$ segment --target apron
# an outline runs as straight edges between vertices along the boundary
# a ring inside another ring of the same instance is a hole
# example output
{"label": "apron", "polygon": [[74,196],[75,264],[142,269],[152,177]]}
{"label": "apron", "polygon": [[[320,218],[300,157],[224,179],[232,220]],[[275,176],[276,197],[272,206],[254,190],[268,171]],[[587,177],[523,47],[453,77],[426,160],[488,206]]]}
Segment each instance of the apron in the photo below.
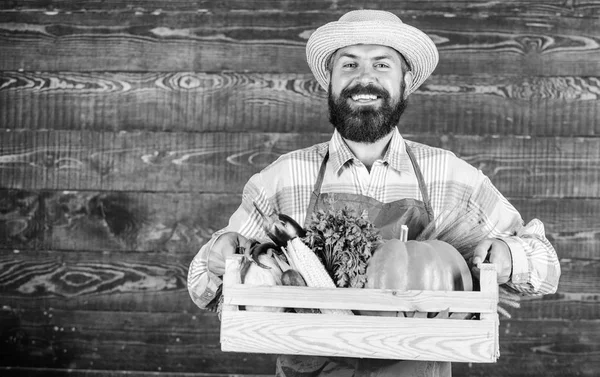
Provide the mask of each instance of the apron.
{"label": "apron", "polygon": [[[370,221],[378,228],[383,239],[400,238],[400,225],[407,225],[409,230],[408,237],[409,241],[415,239],[429,223],[433,221],[433,214],[426,186],[419,166],[409,146],[405,144],[407,153],[412,164],[423,200],[403,199],[388,203],[382,203],[375,199],[363,195],[342,193],[321,193],[321,189],[329,155],[328,151],[322,162],[309,204],[304,225],[306,229],[312,214],[320,208],[326,208],[332,204],[337,209],[345,206],[358,210],[360,214],[366,209]],[[319,376],[340,377],[389,377],[393,376],[428,377],[447,377],[451,375],[450,362],[406,361],[374,359],[280,355],[277,360],[276,377],[315,377]],[[328,197],[336,200],[327,202]]]}

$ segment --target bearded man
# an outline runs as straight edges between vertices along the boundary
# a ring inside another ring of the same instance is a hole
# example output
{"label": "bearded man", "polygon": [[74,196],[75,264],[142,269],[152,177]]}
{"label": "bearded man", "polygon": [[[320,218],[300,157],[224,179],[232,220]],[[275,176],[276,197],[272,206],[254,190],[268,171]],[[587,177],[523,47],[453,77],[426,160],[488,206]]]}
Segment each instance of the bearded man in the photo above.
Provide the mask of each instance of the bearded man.
{"label": "bearded man", "polygon": [[[485,260],[496,265],[498,282],[524,294],[533,295],[555,293],[560,275],[560,268],[555,250],[545,237],[543,225],[537,218],[525,225],[517,210],[503,197],[482,172],[445,150],[406,140],[399,134],[398,125],[409,96],[431,75],[438,62],[438,52],[434,43],[424,32],[405,24],[389,11],[361,10],[347,13],[338,20],[322,26],[311,35],[306,47],[308,64],[320,85],[328,91],[330,121],[335,130],[330,141],[286,154],[251,178],[244,188],[241,205],[231,217],[227,227],[215,233],[212,239],[202,247],[189,268],[188,287],[193,301],[201,308],[214,307],[224,271],[224,259],[250,239],[267,241],[259,211],[268,215],[284,213],[302,224],[306,224],[312,213],[326,206],[328,197],[335,196],[335,205],[368,209],[370,219],[379,230],[383,239],[400,238],[396,221],[402,217],[409,229],[408,239],[415,239],[423,229],[439,215],[458,207],[471,208],[471,214],[484,222],[487,238],[475,248],[472,265],[475,270]],[[451,376],[450,363],[430,361],[397,361],[288,356],[278,357],[277,376],[355,376],[364,375],[393,376]]]}

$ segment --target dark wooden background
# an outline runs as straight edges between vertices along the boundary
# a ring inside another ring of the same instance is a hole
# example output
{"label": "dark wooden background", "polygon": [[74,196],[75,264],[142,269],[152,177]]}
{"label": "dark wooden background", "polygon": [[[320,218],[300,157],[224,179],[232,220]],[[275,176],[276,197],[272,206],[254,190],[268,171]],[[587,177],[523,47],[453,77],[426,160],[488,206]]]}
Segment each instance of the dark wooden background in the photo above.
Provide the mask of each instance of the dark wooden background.
{"label": "dark wooden background", "polygon": [[195,308],[186,291],[187,266],[198,249],[238,206],[242,185],[253,174],[282,153],[328,139],[331,129],[327,122],[325,95],[309,72],[303,48],[312,30],[356,8],[384,8],[431,35],[440,50],[440,63],[433,76],[410,99],[410,106],[399,128],[409,138],[450,149],[484,171],[521,212],[525,220],[540,217],[560,257],[563,274],[557,294],[523,301],[523,307],[501,323],[501,358],[497,364],[454,364],[456,376],[594,376],[600,367],[600,0],[443,1],[227,0],[128,1],[3,0],[0,9],[0,375],[89,376],[127,375],[194,376],[268,375],[274,372],[273,356],[221,353],[217,317]]}

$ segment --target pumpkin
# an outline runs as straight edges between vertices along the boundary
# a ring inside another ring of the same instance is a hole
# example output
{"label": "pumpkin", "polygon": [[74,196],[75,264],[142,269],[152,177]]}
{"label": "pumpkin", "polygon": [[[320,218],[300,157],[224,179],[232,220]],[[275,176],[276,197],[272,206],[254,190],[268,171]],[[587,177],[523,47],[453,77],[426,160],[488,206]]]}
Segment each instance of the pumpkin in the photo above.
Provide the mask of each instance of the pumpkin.
{"label": "pumpkin", "polygon": [[[454,291],[473,291],[473,282],[471,274],[466,262],[462,256],[454,247],[447,243],[439,240],[411,241],[403,242],[397,239],[391,239],[384,242],[376,248],[368,263],[366,272],[367,278],[366,288],[404,290],[431,290]],[[364,312],[364,314],[387,316],[398,316],[397,312]]]}

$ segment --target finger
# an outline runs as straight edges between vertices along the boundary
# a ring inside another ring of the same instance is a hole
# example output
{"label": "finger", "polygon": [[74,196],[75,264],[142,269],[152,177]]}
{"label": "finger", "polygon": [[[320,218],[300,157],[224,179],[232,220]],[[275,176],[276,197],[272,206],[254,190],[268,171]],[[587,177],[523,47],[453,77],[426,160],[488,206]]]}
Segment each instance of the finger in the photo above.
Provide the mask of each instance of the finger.
{"label": "finger", "polygon": [[471,273],[472,275],[476,280],[480,280],[480,270],[477,266],[473,265],[471,268]]}
{"label": "finger", "polygon": [[503,264],[503,261],[498,257],[496,253],[492,252],[490,254],[490,263],[495,265],[497,276],[497,280],[499,285],[505,282],[505,280],[509,280],[504,278],[506,274],[505,273],[505,268]]}
{"label": "finger", "polygon": [[237,240],[236,238],[237,245],[235,245],[245,249],[246,249],[251,247],[252,241],[250,240],[238,233],[236,233],[237,235]]}
{"label": "finger", "polygon": [[492,241],[488,239],[481,241],[475,248],[473,253],[472,262],[473,265],[479,267],[481,263],[486,260],[487,257],[492,244]]}
{"label": "finger", "polygon": [[496,267],[498,279],[498,283],[501,284],[506,282],[509,280],[512,268],[512,259],[510,253],[510,251],[505,243],[498,241],[493,246],[490,252],[490,262],[494,264]]}
{"label": "finger", "polygon": [[504,257],[500,254],[496,252],[492,249],[490,253],[490,257],[489,259],[492,264],[496,265],[496,267],[498,271],[498,273],[502,273],[506,268],[508,264],[507,263]]}
{"label": "finger", "polygon": [[210,254],[213,259],[222,259],[224,265],[225,259],[230,256],[236,254],[240,245],[239,241],[238,234],[234,232],[227,232],[218,237],[213,244],[211,248]]}
{"label": "finger", "polygon": [[219,236],[215,241],[213,247],[216,248],[221,248],[226,246],[233,247],[237,246],[238,244],[238,234],[234,232],[226,232]]}

